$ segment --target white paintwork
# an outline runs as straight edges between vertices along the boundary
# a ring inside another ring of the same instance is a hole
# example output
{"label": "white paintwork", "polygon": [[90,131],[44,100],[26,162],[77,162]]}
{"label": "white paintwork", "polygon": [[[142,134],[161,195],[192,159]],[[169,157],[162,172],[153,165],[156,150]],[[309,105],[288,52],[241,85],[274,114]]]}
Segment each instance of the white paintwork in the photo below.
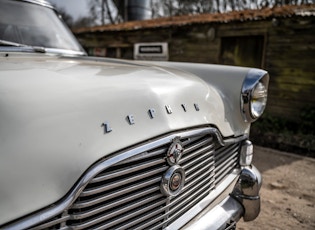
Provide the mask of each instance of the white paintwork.
{"label": "white paintwork", "polygon": [[[163,67],[147,63],[128,62],[115,60],[92,61],[84,58],[61,58],[52,55],[11,53],[7,58],[5,53],[0,53],[0,198],[0,225],[56,202],[64,196],[88,167],[103,157],[118,150],[172,131],[203,125],[215,125],[224,137],[237,136],[248,132],[250,125],[244,122],[240,113],[240,92],[243,80],[249,69],[218,66],[199,65],[172,63],[160,63]],[[113,132],[104,134],[103,122],[109,122]],[[135,125],[130,125],[126,119],[127,115],[134,115]],[[153,107],[157,116],[152,120],[147,111]],[[174,113],[168,115],[164,105],[169,105]],[[196,77],[196,73],[209,82],[213,81],[213,86]],[[200,111],[195,111],[194,102],[199,105]],[[186,104],[187,112],[182,109],[181,104]],[[184,72],[175,68],[183,68]],[[190,69],[194,74],[187,73]]]}

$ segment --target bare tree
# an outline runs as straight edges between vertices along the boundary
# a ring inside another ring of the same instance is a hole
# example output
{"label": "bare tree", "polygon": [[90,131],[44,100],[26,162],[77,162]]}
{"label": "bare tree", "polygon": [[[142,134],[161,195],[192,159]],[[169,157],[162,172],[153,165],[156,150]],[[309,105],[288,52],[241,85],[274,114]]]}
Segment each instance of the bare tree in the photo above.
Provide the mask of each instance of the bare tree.
{"label": "bare tree", "polygon": [[72,27],[73,23],[73,19],[71,15],[66,12],[64,8],[61,8],[55,5],[53,5],[54,7],[57,11],[65,23],[70,27]]}
{"label": "bare tree", "polygon": [[74,29],[75,28],[90,27],[95,25],[95,21],[90,17],[81,17],[74,21],[74,22],[70,28]]}
{"label": "bare tree", "polygon": [[[172,16],[190,14],[213,13],[220,13],[230,11],[249,9],[258,9],[266,7],[272,7],[293,4],[297,5],[302,4],[314,4],[315,0],[142,0],[145,1],[150,1],[151,3],[152,18]],[[92,19],[97,23],[94,24],[118,23],[123,21],[127,12],[126,11],[125,0],[89,0],[89,5]]]}
{"label": "bare tree", "polygon": [[98,24],[105,25],[103,24],[109,23],[113,24],[122,21],[122,17],[120,13],[121,11],[121,7],[116,7],[121,5],[123,1],[124,0],[89,0],[90,14],[91,12],[92,17],[97,23]]}

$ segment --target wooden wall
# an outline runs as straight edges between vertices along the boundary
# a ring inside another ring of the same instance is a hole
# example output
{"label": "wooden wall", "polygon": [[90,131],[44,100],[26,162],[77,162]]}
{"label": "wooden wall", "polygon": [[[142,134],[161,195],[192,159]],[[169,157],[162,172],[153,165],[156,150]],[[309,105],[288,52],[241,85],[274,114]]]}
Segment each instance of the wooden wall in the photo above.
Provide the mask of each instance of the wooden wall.
{"label": "wooden wall", "polygon": [[315,108],[315,21],[315,16],[311,17],[293,17],[285,19],[281,19],[276,21],[277,26],[269,27],[268,34],[268,43],[266,51],[266,61],[265,68],[269,71],[271,76],[270,89],[270,99],[268,103],[268,110],[273,114],[294,119],[299,120],[301,111],[307,107],[311,106]]}
{"label": "wooden wall", "polygon": [[[259,55],[260,60],[258,65],[252,66],[266,69],[270,74],[271,78],[267,111],[270,115],[295,120],[300,120],[300,111],[305,108],[311,106],[315,107],[315,16],[294,16],[285,18],[273,18],[255,21],[220,23],[196,24],[181,26],[162,28],[143,29],[124,31],[108,31],[89,33],[81,33],[76,35],[86,49],[98,47],[107,49],[107,56],[132,59],[133,55],[133,47],[134,43],[145,42],[167,42],[169,45],[169,61],[243,65],[248,66],[253,65],[251,60]],[[263,43],[260,48],[256,47],[247,50],[246,46],[241,49],[242,44],[236,44],[234,48],[228,47],[229,51],[225,52],[224,47],[230,44],[223,44],[234,38],[243,38],[262,38]]]}

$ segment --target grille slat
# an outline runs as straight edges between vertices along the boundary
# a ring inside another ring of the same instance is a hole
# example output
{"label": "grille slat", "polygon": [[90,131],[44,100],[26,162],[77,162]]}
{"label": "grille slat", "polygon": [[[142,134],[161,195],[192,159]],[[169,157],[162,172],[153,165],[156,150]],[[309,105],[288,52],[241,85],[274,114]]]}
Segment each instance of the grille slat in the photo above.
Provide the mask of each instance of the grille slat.
{"label": "grille slat", "polygon": [[[143,207],[134,211],[114,219],[105,223],[99,224],[102,221],[106,221],[107,219],[107,217],[102,217],[97,220],[97,222],[95,221],[91,221],[87,223],[84,225],[78,225],[74,227],[72,226],[73,229],[82,229],[98,224],[100,225],[94,227],[92,228],[99,229],[106,229],[125,222],[132,218],[133,218],[141,214],[146,213],[159,206],[165,203],[164,199],[159,201],[154,203],[148,206]],[[160,209],[159,212],[161,211]]]}
{"label": "grille slat", "polygon": [[[148,186],[153,185],[161,181],[161,177],[159,176],[146,181],[145,181],[141,183],[136,183],[132,185],[119,190],[115,190],[115,191],[108,194],[105,195],[107,196],[93,197],[86,201],[78,201],[71,206],[74,208],[85,208],[96,204],[99,203],[119,197],[131,192],[133,192]],[[156,187],[152,189],[159,190],[159,186],[154,186]]]}
{"label": "grille slat", "polygon": [[182,202],[180,202],[180,201],[187,198],[188,199],[196,193],[199,193],[207,188],[209,189],[214,188],[214,180],[213,178],[210,182],[209,180],[209,184],[205,183],[198,183],[198,185],[196,186],[192,186],[191,190],[185,189],[187,190],[184,190],[177,196],[171,200],[171,205],[175,205]]}
{"label": "grille slat", "polygon": [[[202,166],[207,164],[211,164],[211,162],[213,162],[214,157],[210,154],[212,153],[208,153],[201,157],[195,160],[197,161],[193,162],[192,162],[191,166],[190,164],[188,165],[184,165],[183,168],[185,169],[186,175],[188,175],[192,173],[194,171]],[[205,159],[204,161],[199,161],[202,160]],[[196,164],[193,164],[194,163]]]}
{"label": "grille slat", "polygon": [[[101,168],[80,193],[77,198],[67,209],[64,215],[57,216],[43,225],[38,225],[38,229],[49,228],[61,228],[82,229],[86,228],[101,229],[113,228],[118,229],[161,229],[168,226],[210,194],[224,179],[228,175],[238,166],[239,152],[240,143],[221,147],[215,140],[211,133],[202,132],[206,129],[193,131],[191,136],[187,135],[181,138],[174,135],[170,139],[163,141],[159,139],[148,142],[150,147],[126,157],[122,157],[123,160],[112,165]],[[174,138],[180,138],[184,151],[179,163],[184,170],[186,175],[185,184],[181,192],[176,197],[167,197],[161,193],[160,186],[163,175],[171,166],[167,163],[166,156]],[[134,147],[138,149],[140,145]]]}
{"label": "grille slat", "polygon": [[211,153],[210,150],[214,149],[213,148],[213,145],[209,145],[197,150],[196,151],[189,155],[185,152],[184,151],[183,158],[180,160],[179,164],[181,165],[185,165],[185,161],[186,162],[190,160],[194,160],[192,161],[191,161],[187,164],[193,164],[193,161],[196,161],[196,157],[203,157],[204,152],[205,152],[209,151],[209,153]]}
{"label": "grille slat", "polygon": [[231,165],[234,164],[237,159],[237,157],[229,157],[227,161],[226,160],[224,165],[220,165],[220,167],[216,168],[217,172],[216,170],[216,174],[221,174],[225,172],[229,172],[228,168],[232,168]]}
{"label": "grille slat", "polygon": [[[198,170],[191,174],[188,174],[186,179],[185,181],[188,185],[190,181],[196,177],[200,178],[204,178],[208,175],[210,175],[211,171],[210,172],[211,168],[211,166],[215,163],[211,163],[211,161],[207,161],[209,162],[209,167],[205,168],[202,168],[202,167],[198,169]],[[207,163],[206,161],[205,163]]]}
{"label": "grille slat", "polygon": [[111,173],[104,173],[92,179],[93,180],[89,183],[99,183],[99,182],[115,178],[115,177],[119,177],[130,174],[137,171],[144,170],[150,167],[154,166],[158,164],[164,163],[164,160],[162,159],[156,159],[158,160],[153,160],[148,162],[137,164],[131,167],[125,169],[117,170]]}
{"label": "grille slat", "polygon": [[[132,227],[132,229],[143,229],[152,225],[154,225],[154,228],[152,226],[150,229],[158,228],[162,226],[163,224],[163,222],[162,222],[165,218],[166,214],[165,213],[165,208],[160,208],[160,209],[153,211],[144,215],[139,218],[137,218],[131,222],[125,224],[118,227],[115,227],[115,230],[122,229],[120,230],[127,229],[128,229]],[[141,224],[142,225],[138,227],[134,225],[136,225],[145,221],[145,223]],[[164,213],[163,215],[160,213]],[[153,219],[151,218],[154,217]],[[149,220],[151,221],[146,221]]]}
{"label": "grille slat", "polygon": [[[173,222],[177,217],[181,215],[195,205],[196,200],[199,201],[201,200],[209,194],[209,192],[215,187],[210,187],[207,189],[206,190],[204,187],[198,191],[194,193],[199,194],[198,196],[194,197],[193,196],[196,194],[191,194],[191,196],[187,198],[188,203],[180,204],[173,208],[171,212],[175,215],[171,215],[171,216],[169,220],[171,222]],[[200,191],[202,191],[202,189],[205,189],[201,194]],[[190,199],[192,196],[195,199]],[[181,209],[178,208],[182,207],[181,208]]]}
{"label": "grille slat", "polygon": [[[191,146],[187,146],[189,147],[185,148],[184,155],[197,149],[208,145],[209,144],[213,144],[212,139],[213,138],[205,138],[207,139],[203,139],[199,141],[193,145]],[[191,140],[188,142],[187,140],[187,145],[191,143],[193,141]]]}
{"label": "grille slat", "polygon": [[[106,215],[102,215],[98,217],[76,225],[71,226],[75,229],[84,229],[108,220],[108,219],[117,217],[119,214],[122,218],[117,218],[109,223],[106,224],[106,228],[111,227],[129,219],[138,215],[144,212],[146,212],[157,207],[166,202],[163,200],[161,200],[150,205],[145,207],[142,206],[152,201],[152,198],[148,198],[141,201],[135,202],[126,206],[120,207],[119,209],[112,211],[108,212]],[[140,210],[139,207],[143,207]],[[133,212],[129,211],[133,210]],[[102,226],[105,227],[105,225]]]}
{"label": "grille slat", "polygon": [[218,184],[238,165],[239,153],[239,144],[235,144],[230,146],[229,147],[220,149],[216,155],[216,159],[215,161],[216,165],[216,169],[215,173],[216,177],[216,183]]}
{"label": "grille slat", "polygon": [[87,196],[95,195],[95,194],[103,192],[107,190],[116,188],[121,186],[127,183],[133,182],[144,178],[152,176],[152,175],[161,173],[166,171],[167,167],[165,165],[164,167],[156,169],[153,171],[144,172],[134,176],[117,180],[118,181],[111,182],[109,183],[96,188],[90,189],[87,190],[82,192],[81,195],[82,197]]}
{"label": "grille slat", "polygon": [[[159,187],[155,187],[141,192],[124,197],[118,200],[117,199],[106,204],[99,206],[101,207],[94,208],[90,210],[73,214],[70,216],[74,219],[81,219],[89,217],[97,214],[124,204],[131,201],[147,196],[149,194],[159,191]],[[155,199],[162,197],[161,196],[163,195],[160,194],[155,196],[150,198]]]}
{"label": "grille slat", "polygon": [[229,146],[226,148],[222,148],[217,152],[216,157],[216,163],[217,165],[221,165],[226,159],[227,158],[231,155],[228,153],[235,153],[238,149],[238,145],[236,144],[234,145]]}
{"label": "grille slat", "polygon": [[225,170],[225,172],[221,174],[216,174],[219,175],[216,179],[216,183],[219,184],[222,180],[223,179],[230,173],[227,172],[231,172],[237,165],[236,163],[232,163],[229,168],[228,167],[226,172]]}
{"label": "grille slat", "polygon": [[33,230],[46,229],[52,226],[61,224],[62,223],[68,220],[71,217],[68,215],[64,216],[63,216],[57,219],[52,220],[41,225],[37,226],[31,229]]}
{"label": "grille slat", "polygon": [[[212,163],[212,167],[207,169],[203,169],[203,168],[200,169],[190,176],[188,177],[187,184],[184,185],[188,187],[189,187],[190,184],[193,183],[209,183],[212,177],[214,177],[214,167]],[[200,173],[199,175],[197,174]],[[197,186],[196,184],[194,185]]]}

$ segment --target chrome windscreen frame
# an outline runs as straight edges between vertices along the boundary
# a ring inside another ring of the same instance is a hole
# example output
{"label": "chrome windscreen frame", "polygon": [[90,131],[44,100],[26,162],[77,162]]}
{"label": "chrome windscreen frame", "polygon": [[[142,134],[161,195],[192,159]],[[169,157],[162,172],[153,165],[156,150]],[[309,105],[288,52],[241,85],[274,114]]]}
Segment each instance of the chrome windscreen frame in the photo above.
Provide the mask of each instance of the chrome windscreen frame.
{"label": "chrome windscreen frame", "polygon": [[254,69],[250,69],[243,83],[241,94],[241,112],[245,121],[248,122],[253,122],[258,119],[258,117],[254,117],[251,113],[251,106],[252,92],[258,83],[261,82],[266,88],[267,89],[268,88],[269,80],[269,76],[268,72],[260,69],[258,69],[252,68]]}
{"label": "chrome windscreen frame", "polygon": [[[42,210],[13,222],[0,226],[5,229],[26,229],[46,221],[62,213],[70,207],[90,181],[93,178],[102,171],[117,163],[134,156],[140,153],[162,145],[170,143],[174,138],[179,136],[182,138],[190,137],[200,135],[205,135],[209,134],[215,137],[220,145],[223,146],[239,142],[248,138],[247,135],[240,136],[235,138],[223,139],[222,135],[216,128],[208,127],[198,128],[186,131],[181,131],[173,133],[160,137],[155,140],[147,142],[115,154],[114,156],[105,159],[95,164],[89,169],[87,171],[66,196],[65,198],[54,204]],[[180,219],[171,225],[171,227],[183,225],[191,219],[191,214],[195,215],[208,205],[232,183],[238,176],[240,170],[234,170],[222,183],[203,200],[203,205],[198,205],[191,210],[188,215],[183,215]]]}
{"label": "chrome windscreen frame", "polygon": [[22,1],[31,3],[41,5],[46,7],[53,8],[53,7],[48,1],[44,0],[22,0]]}

